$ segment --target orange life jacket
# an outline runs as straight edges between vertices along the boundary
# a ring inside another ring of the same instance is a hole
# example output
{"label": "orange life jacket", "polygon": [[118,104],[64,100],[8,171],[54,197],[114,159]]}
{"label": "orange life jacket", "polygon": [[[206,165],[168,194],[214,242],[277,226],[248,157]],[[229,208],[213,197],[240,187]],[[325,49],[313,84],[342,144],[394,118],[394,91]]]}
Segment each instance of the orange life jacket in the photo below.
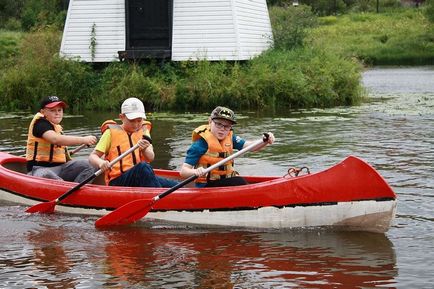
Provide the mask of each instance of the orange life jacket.
{"label": "orange life jacket", "polygon": [[149,134],[151,132],[152,128],[152,123],[148,121],[144,120],[142,122],[142,128],[147,130]]}
{"label": "orange life jacket", "polygon": [[[33,135],[33,129],[35,124],[38,119],[44,118],[44,115],[38,112],[33,118],[29,126],[27,143],[26,150],[26,160],[33,162],[33,165],[62,164],[68,161],[70,157],[66,147],[65,146],[57,145],[52,144],[42,138],[37,137]],[[63,134],[62,127],[61,125],[49,122],[53,125],[55,132],[59,134]]]}
{"label": "orange life jacket", "polygon": [[[135,145],[138,141],[142,139],[144,135],[150,137],[149,131],[144,125],[143,129],[132,133],[127,133],[120,125],[114,124],[109,124],[107,129],[110,129],[111,139],[111,145],[108,153],[105,157],[106,160],[111,161]],[[130,154],[126,156],[117,163],[113,165],[111,169],[105,172],[105,180],[107,185],[113,179],[119,176],[140,162],[145,161],[144,156],[140,153],[139,148]]]}
{"label": "orange life jacket", "polygon": [[[116,121],[112,120],[106,120],[100,127],[100,128],[102,135],[108,127],[108,125],[113,124],[117,124]],[[150,134],[152,127],[152,123],[146,120],[143,120],[142,123],[142,127],[147,129]]]}
{"label": "orange life jacket", "polygon": [[[208,145],[208,149],[206,153],[202,155],[195,167],[202,167],[207,168],[229,156],[233,153],[233,144],[232,139],[233,133],[232,129],[226,137],[226,138],[220,141],[211,133],[209,125],[202,125],[194,130],[192,134],[192,141],[194,142],[202,138],[206,141]],[[233,159],[218,168],[213,170],[205,176],[200,177],[196,179],[196,183],[206,183],[211,180],[217,180],[232,177],[238,175],[234,169],[234,164]]]}

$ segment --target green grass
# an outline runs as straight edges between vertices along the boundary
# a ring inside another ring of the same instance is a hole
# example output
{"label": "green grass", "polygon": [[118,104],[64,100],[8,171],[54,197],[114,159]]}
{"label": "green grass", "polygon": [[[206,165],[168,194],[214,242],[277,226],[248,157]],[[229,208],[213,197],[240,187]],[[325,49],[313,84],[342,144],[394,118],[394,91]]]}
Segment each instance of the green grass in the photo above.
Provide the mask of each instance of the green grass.
{"label": "green grass", "polygon": [[321,26],[311,30],[309,36],[309,40],[315,47],[321,47],[340,55],[344,57],[355,57],[367,64],[378,65],[402,65],[406,64],[423,65],[430,65],[434,64],[434,33],[433,25],[425,17],[423,9],[401,9],[383,13],[364,13],[350,14],[334,17],[326,17],[320,20]]}
{"label": "green grass", "polygon": [[0,73],[4,69],[12,64],[19,51],[19,45],[22,38],[23,34],[22,32],[14,32],[10,31],[0,30]]}
{"label": "green grass", "polygon": [[361,66],[356,62],[346,60],[326,51],[317,51],[310,49],[298,49],[290,51],[270,51],[248,62],[199,62],[151,63],[131,65],[127,63],[113,63],[101,69],[95,70],[91,64],[65,60],[55,57],[47,61],[37,61],[23,58],[12,68],[7,70],[0,79],[0,96],[2,109],[31,109],[36,107],[39,99],[47,95],[57,94],[65,100],[73,110],[118,110],[120,103],[126,98],[134,96],[143,100],[149,111],[174,110],[207,110],[223,103],[234,109],[244,109],[328,107],[339,105],[350,105],[358,102],[361,98],[360,79]]}
{"label": "green grass", "polygon": [[[190,110],[205,110],[223,103],[235,109],[330,107],[337,105],[348,105],[356,103],[361,98],[360,81],[360,66],[356,63],[349,62],[329,53],[310,50],[298,50],[290,52],[269,52],[246,63],[206,62],[184,62],[161,65],[157,63],[148,63],[144,65],[130,65],[123,63],[113,63],[101,70],[95,72],[89,64],[58,59],[46,64],[25,63],[7,71],[0,81],[0,94],[2,109],[30,109],[36,106],[39,99],[45,95],[56,94],[62,97],[74,110],[117,110],[123,99],[134,96],[142,99],[149,110],[154,111],[173,109]],[[160,71],[153,74],[150,70]]]}

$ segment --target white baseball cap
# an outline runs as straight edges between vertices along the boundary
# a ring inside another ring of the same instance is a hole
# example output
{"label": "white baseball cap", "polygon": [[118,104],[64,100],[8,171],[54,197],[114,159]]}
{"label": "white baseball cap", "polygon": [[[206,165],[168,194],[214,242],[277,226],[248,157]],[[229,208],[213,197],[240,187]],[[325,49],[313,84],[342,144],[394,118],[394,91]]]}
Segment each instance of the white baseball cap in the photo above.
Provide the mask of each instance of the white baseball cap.
{"label": "white baseball cap", "polygon": [[125,100],[122,104],[121,109],[121,113],[126,115],[126,117],[130,120],[138,118],[141,118],[146,119],[145,109],[143,104],[142,101],[134,97]]}

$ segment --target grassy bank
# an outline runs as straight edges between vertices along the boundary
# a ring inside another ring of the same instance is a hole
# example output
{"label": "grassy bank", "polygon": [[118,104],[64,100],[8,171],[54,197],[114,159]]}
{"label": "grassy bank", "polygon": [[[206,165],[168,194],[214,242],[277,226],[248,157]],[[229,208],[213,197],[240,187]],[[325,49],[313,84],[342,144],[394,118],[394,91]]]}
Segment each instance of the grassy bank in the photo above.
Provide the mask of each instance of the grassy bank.
{"label": "grassy bank", "polygon": [[339,105],[351,105],[359,102],[362,97],[362,91],[360,81],[362,67],[356,59],[330,49],[325,49],[319,45],[305,45],[305,39],[309,28],[317,24],[317,20],[308,7],[275,7],[270,10],[275,41],[274,48],[250,61],[242,62],[160,62],[150,61],[138,64],[126,63],[111,63],[103,66],[62,59],[58,55],[62,33],[52,28],[42,29],[28,33],[12,35],[7,32],[0,32],[0,39],[10,39],[1,44],[8,52],[3,60],[5,64],[0,67],[0,109],[9,110],[34,110],[41,97],[56,94],[65,99],[73,110],[117,110],[123,99],[133,96],[141,98],[149,111],[164,110],[208,110],[214,106],[224,104],[236,109],[252,109],[272,108],[286,109],[316,107],[327,107]]}
{"label": "grassy bank", "polygon": [[430,65],[434,64],[434,25],[427,20],[424,9],[409,8],[405,9],[400,8],[381,13],[365,13],[349,14],[338,16],[329,16],[320,18],[320,26],[310,31],[309,38],[313,46],[323,48],[340,55],[344,57],[356,57],[368,65]]}
{"label": "grassy bank", "polygon": [[[361,98],[360,77],[360,65],[356,62],[349,61],[327,52],[301,48],[290,51],[270,51],[248,62],[179,62],[162,64],[154,62],[140,64],[112,63],[105,67],[96,69],[89,64],[64,60],[54,55],[56,45],[46,48],[41,42],[41,52],[23,49],[16,65],[5,70],[1,73],[0,87],[1,103],[2,109],[31,109],[36,107],[39,99],[45,95],[56,94],[63,97],[74,110],[118,110],[120,102],[127,97],[135,96],[143,99],[148,110],[207,110],[219,104],[225,104],[235,109],[288,108],[319,107],[354,104]],[[32,35],[31,39],[25,38],[24,42],[52,39],[58,39],[57,35]]]}

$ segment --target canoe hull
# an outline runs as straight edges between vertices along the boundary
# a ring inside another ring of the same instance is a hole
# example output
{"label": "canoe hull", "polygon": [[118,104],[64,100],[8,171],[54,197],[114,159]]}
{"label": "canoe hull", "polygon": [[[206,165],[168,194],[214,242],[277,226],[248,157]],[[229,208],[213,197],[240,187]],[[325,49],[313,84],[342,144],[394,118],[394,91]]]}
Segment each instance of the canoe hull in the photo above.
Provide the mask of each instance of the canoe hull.
{"label": "canoe hull", "polygon": [[[272,207],[263,207],[255,210],[203,211],[180,211],[150,212],[146,217],[146,221],[156,221],[175,225],[202,228],[218,227],[251,229],[258,230],[280,230],[315,227],[332,227],[333,230],[366,231],[380,233],[386,232],[392,224],[396,211],[397,200],[387,201],[370,201],[342,202],[330,205],[318,205],[280,208]],[[96,209],[58,205],[55,211],[71,214],[103,216],[111,211],[103,209]],[[14,203],[31,206],[40,202],[0,190],[0,199]]]}
{"label": "canoe hull", "polygon": [[[370,166],[358,158],[350,157],[337,165],[325,171],[295,178],[269,177],[247,177],[253,184],[245,186],[210,189],[182,188],[158,202],[146,216],[145,221],[152,221],[192,227],[217,227],[263,230],[280,230],[315,227],[331,227],[338,230],[350,230],[380,232],[388,231],[396,212],[396,196],[381,176]],[[165,190],[161,188],[132,188],[110,187],[91,184],[85,186],[56,206],[56,211],[76,214],[103,215],[120,206],[137,199],[149,199]],[[21,158],[14,157],[0,152],[0,199],[26,205],[33,205],[43,201],[52,200],[73,187],[74,183],[56,181],[30,177],[10,169],[9,164],[22,162]],[[180,176],[178,172],[156,170],[158,174],[170,177]],[[348,185],[336,185],[336,180],[344,178]]]}

